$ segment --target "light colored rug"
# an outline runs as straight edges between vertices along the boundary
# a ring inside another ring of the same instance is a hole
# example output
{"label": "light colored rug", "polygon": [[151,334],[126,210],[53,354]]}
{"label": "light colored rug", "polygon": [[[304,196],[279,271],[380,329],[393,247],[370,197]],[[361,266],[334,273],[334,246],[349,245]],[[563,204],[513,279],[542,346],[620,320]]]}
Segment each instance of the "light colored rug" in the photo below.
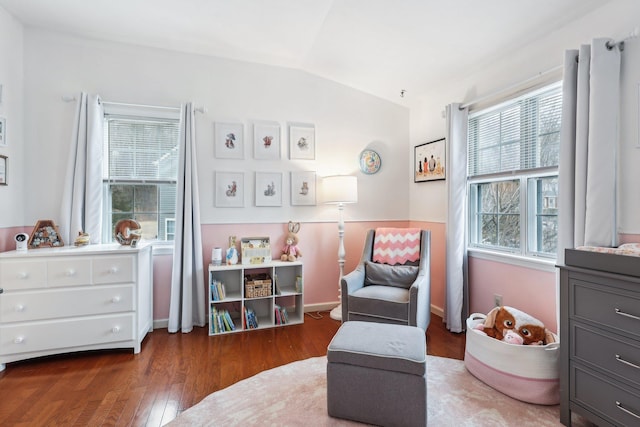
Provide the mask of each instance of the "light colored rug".
{"label": "light colored rug", "polygon": [[[247,426],[251,425],[270,426],[352,426],[361,424],[329,417],[327,413],[326,394],[326,357],[316,357],[292,363],[263,372],[210,395],[193,407],[186,410],[170,423],[170,427],[189,426]],[[462,361],[428,355],[427,367],[428,387],[428,426],[447,427],[511,426],[528,427],[560,426],[559,417],[559,406],[544,406],[528,404],[511,398],[489,387],[468,373]],[[578,420],[573,426],[589,426]]]}

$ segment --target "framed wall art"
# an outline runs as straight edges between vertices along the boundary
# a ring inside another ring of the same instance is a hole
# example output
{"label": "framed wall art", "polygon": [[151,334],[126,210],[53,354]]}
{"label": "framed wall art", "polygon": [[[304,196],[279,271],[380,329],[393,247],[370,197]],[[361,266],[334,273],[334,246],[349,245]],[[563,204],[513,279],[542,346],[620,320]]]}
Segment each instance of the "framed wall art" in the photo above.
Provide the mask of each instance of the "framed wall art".
{"label": "framed wall art", "polygon": [[255,177],[255,206],[282,206],[282,172],[256,172]]}
{"label": "framed wall art", "polygon": [[240,172],[216,172],[215,177],[215,207],[244,207],[244,173]]}
{"label": "framed wall art", "polygon": [[289,137],[290,159],[315,160],[316,143],[315,138],[315,126],[307,124],[291,124],[289,127]]}
{"label": "framed wall art", "polygon": [[7,142],[6,135],[7,135],[6,128],[6,118],[4,117],[0,117],[0,146],[7,146]]}
{"label": "framed wall art", "polygon": [[7,156],[1,155],[0,156],[0,185],[8,185],[7,180],[7,164],[8,160]]}
{"label": "framed wall art", "polygon": [[316,172],[312,171],[298,171],[296,172],[291,172],[291,205],[308,206],[316,206]]}
{"label": "framed wall art", "polygon": [[414,182],[421,182],[441,180],[446,180],[446,173],[445,169],[446,161],[445,157],[446,151],[446,140],[443,138],[437,140],[421,144],[414,148]]}
{"label": "framed wall art", "polygon": [[253,127],[254,129],[254,155],[255,159],[264,160],[279,160],[281,157],[281,146],[280,125],[276,122],[267,122],[263,123],[254,123]]}
{"label": "framed wall art", "polygon": [[224,123],[216,122],[214,125],[214,152],[216,158],[237,159],[244,159],[244,125],[241,123]]}

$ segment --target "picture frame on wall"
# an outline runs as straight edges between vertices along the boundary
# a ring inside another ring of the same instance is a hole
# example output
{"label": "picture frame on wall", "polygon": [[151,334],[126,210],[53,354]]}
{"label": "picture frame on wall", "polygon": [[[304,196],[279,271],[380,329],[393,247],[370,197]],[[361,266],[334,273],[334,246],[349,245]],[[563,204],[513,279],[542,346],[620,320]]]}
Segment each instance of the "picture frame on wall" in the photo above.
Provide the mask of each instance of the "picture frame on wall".
{"label": "picture frame on wall", "polygon": [[316,145],[315,134],[315,126],[311,124],[289,124],[289,145],[290,159],[315,160]]}
{"label": "picture frame on wall", "polygon": [[254,132],[254,158],[260,160],[280,160],[281,156],[281,137],[280,124],[276,122],[257,122],[253,124]]}
{"label": "picture frame on wall", "polygon": [[414,183],[441,180],[446,180],[446,138],[436,140],[418,145],[414,147]]}
{"label": "picture frame on wall", "polygon": [[255,206],[282,206],[282,172],[255,172]]}
{"label": "picture frame on wall", "polygon": [[244,173],[240,172],[215,172],[215,206],[223,208],[233,208],[244,207]]}
{"label": "picture frame on wall", "polygon": [[214,152],[216,158],[235,159],[244,159],[244,125],[241,123],[232,123],[216,122],[214,125]]}
{"label": "picture frame on wall", "polygon": [[7,166],[8,160],[7,156],[3,155],[0,155],[0,185],[4,186],[8,185],[7,180]]}
{"label": "picture frame on wall", "polygon": [[296,171],[291,173],[291,205],[296,206],[316,206],[316,171]]}
{"label": "picture frame on wall", "polygon": [[0,146],[8,146],[6,136],[7,135],[6,128],[6,118],[0,116]]}

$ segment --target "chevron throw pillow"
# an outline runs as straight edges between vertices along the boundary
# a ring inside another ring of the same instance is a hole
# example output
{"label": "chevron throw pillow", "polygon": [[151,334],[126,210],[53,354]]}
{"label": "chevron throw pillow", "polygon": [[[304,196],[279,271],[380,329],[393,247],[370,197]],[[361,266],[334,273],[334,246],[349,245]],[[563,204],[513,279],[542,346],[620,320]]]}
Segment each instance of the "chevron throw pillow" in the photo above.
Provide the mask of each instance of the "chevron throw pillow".
{"label": "chevron throw pillow", "polygon": [[419,260],[420,250],[420,229],[416,228],[378,228],[375,232],[373,256],[373,261],[379,263],[391,265],[404,264],[408,262],[414,262]]}

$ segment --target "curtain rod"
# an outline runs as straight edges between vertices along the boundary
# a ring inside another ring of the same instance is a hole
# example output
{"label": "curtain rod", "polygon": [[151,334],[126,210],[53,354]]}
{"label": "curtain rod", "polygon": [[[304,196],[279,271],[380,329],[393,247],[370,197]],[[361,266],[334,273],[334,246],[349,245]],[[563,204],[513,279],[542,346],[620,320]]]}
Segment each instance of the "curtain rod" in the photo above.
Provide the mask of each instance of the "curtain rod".
{"label": "curtain rod", "polygon": [[537,80],[546,75],[551,74],[560,70],[564,67],[560,65],[539,73],[538,74],[518,83],[514,84],[502,89],[493,92],[481,97],[475,99],[463,104],[458,108],[463,109],[468,107],[496,97],[503,94],[511,92],[533,81]]}
{"label": "curtain rod", "polygon": [[[159,106],[139,104],[126,103],[118,102],[102,101],[102,104],[107,105],[120,106],[142,108],[149,108],[166,110],[175,111],[180,111],[180,107]],[[75,96],[63,95],[61,99],[65,102],[72,102],[77,99]],[[206,107],[203,106],[194,108],[194,111],[202,113],[206,113],[208,110]]]}

